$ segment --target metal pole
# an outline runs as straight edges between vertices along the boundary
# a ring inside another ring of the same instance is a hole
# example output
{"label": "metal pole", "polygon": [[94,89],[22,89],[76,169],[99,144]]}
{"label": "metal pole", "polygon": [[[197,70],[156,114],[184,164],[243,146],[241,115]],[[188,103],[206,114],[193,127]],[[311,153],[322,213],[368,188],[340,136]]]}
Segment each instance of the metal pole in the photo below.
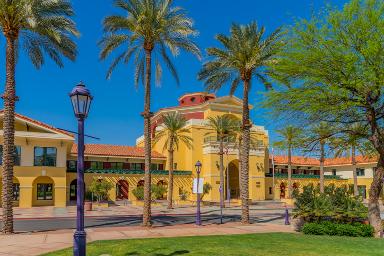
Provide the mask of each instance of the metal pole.
{"label": "metal pole", "polygon": [[201,225],[201,220],[200,203],[199,183],[200,175],[200,170],[198,170],[197,173],[197,204],[196,221],[196,225]]}
{"label": "metal pole", "polygon": [[273,177],[272,175],[273,180],[272,189],[273,200],[275,200],[275,171],[274,156],[274,151],[272,147],[272,173]]}
{"label": "metal pole", "polygon": [[230,208],[230,201],[231,197],[230,192],[229,177],[229,168],[228,153],[228,147],[226,150],[227,167],[227,185],[226,183],[227,189],[226,187],[227,191],[227,195],[228,205]]}
{"label": "metal pole", "polygon": [[289,214],[288,209],[286,203],[285,206],[285,225],[290,225],[289,216]]}
{"label": "metal pole", "polygon": [[[221,198],[220,207],[220,224],[223,224],[223,203]],[[220,196],[223,192],[223,189],[221,185],[220,186],[219,191],[220,189]]]}
{"label": "metal pole", "polygon": [[74,256],[86,256],[86,233],[84,230],[84,118],[78,118],[78,147],[77,170],[77,211],[76,230],[74,234]]}

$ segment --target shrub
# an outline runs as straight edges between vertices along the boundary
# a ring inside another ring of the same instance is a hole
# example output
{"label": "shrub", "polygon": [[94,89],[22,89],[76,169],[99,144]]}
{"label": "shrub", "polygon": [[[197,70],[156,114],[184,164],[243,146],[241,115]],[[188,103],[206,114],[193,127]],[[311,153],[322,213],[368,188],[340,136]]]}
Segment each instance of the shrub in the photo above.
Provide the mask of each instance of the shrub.
{"label": "shrub", "polygon": [[203,194],[201,196],[201,200],[203,200],[203,197],[208,194],[209,194],[209,193],[212,189],[212,187],[210,183],[206,182],[205,184],[204,182],[203,189]]}
{"label": "shrub", "polygon": [[187,200],[190,194],[190,192],[183,188],[179,188],[179,194],[180,200],[185,201]]}
{"label": "shrub", "polygon": [[[167,193],[167,189],[165,186],[161,185],[151,185],[151,198],[152,202],[154,200],[162,199],[164,195],[165,194]],[[133,195],[135,196],[137,200],[144,200],[144,186],[140,186],[132,190]]]}
{"label": "shrub", "polygon": [[361,197],[355,197],[348,192],[348,187],[339,187],[337,188],[333,185],[325,186],[325,193],[320,193],[319,187],[314,187],[313,185],[310,185],[303,187],[303,192],[295,194],[295,206],[293,210],[293,214],[295,218],[299,217],[303,217],[306,222],[318,222],[324,220],[331,220],[338,223],[347,223],[356,222],[367,218],[367,208],[363,203]]}
{"label": "shrub", "polygon": [[98,202],[105,200],[108,200],[108,194],[109,190],[111,190],[113,186],[112,183],[109,182],[105,180],[92,180],[94,181],[90,184],[89,189],[90,192],[94,193],[95,197],[96,197]]}
{"label": "shrub", "polygon": [[358,222],[350,224],[334,223],[327,221],[317,223],[319,222],[307,223],[303,225],[302,231],[304,234],[317,235],[343,236],[360,237],[372,237],[374,234],[374,230],[372,226],[363,224]]}

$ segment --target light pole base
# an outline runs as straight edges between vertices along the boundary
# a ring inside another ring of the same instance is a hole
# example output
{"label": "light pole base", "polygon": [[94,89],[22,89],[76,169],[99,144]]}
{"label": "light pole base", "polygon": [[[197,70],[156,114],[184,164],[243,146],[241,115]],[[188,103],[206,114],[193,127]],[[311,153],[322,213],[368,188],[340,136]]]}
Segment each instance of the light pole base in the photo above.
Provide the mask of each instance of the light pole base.
{"label": "light pole base", "polygon": [[84,231],[75,231],[74,236],[74,246],[73,250],[74,256],[85,256],[86,254],[86,232]]}

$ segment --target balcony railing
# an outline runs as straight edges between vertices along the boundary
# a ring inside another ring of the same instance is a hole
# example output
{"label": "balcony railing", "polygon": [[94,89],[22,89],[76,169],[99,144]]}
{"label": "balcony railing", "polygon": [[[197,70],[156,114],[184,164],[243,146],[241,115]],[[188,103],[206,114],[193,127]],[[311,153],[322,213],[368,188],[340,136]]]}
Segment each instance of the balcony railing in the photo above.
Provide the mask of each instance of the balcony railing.
{"label": "balcony railing", "polygon": [[[136,170],[116,169],[88,169],[84,171],[86,172],[84,173],[101,174],[118,174],[137,175],[142,175],[144,174],[144,170]],[[177,176],[183,175],[188,176],[192,175],[192,171],[174,170],[173,173],[175,175],[179,175]],[[168,175],[170,171],[166,170],[151,170],[151,174],[156,175]],[[76,170],[71,170],[67,169],[67,172],[76,172]]]}
{"label": "balcony railing", "polygon": [[[292,179],[303,179],[307,178],[310,179],[320,179],[320,175],[308,174],[292,174]],[[331,179],[340,180],[344,179],[341,176],[337,175],[324,175],[325,180],[326,179]],[[275,178],[288,178],[288,174],[284,173],[275,173]],[[265,176],[267,177],[271,177],[273,176],[272,173],[266,173]]]}

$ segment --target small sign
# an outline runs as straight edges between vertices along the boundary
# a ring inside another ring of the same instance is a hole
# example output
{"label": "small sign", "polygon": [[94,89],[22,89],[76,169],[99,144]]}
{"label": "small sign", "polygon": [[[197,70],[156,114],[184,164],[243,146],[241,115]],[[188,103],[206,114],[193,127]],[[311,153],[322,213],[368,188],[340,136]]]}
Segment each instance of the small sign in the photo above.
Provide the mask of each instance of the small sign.
{"label": "small sign", "polygon": [[[203,192],[203,190],[204,178],[199,178],[199,182],[197,178],[194,178],[193,183],[193,193],[195,194],[199,193],[197,194],[202,194]],[[199,183],[198,189],[197,187],[197,183]]]}

